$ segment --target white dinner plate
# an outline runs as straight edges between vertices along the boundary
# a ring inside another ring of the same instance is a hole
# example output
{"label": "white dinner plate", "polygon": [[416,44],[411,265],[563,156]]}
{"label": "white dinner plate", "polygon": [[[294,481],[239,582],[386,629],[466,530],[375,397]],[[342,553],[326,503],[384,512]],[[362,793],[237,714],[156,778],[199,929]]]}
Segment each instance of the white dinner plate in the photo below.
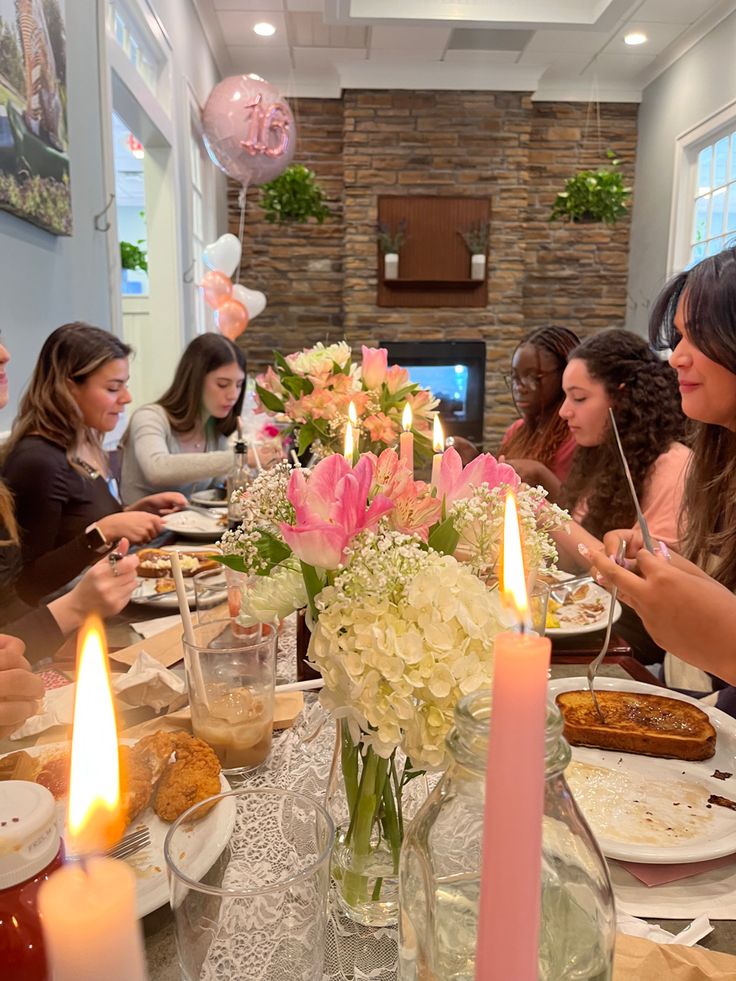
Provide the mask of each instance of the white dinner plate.
{"label": "white dinner plate", "polygon": [[227,508],[226,496],[224,488],[221,490],[217,488],[208,489],[193,493],[190,498],[191,503],[200,507],[215,508]]}
{"label": "white dinner plate", "polygon": [[[156,593],[156,584],[160,579],[138,576],[136,587],[131,596],[131,601],[139,605],[174,610],[178,610],[178,598],[175,590],[163,593]],[[227,597],[227,585],[225,577],[224,567],[222,567],[221,583],[222,589],[208,592],[207,601],[207,606],[213,606],[225,601]],[[191,609],[196,607],[193,577],[186,577],[184,581],[188,603]]]}
{"label": "white dinner plate", "polygon": [[[554,612],[560,621],[560,627],[546,629],[545,635],[551,637],[572,637],[596,632],[606,629],[610,608],[611,596],[604,588],[593,582],[587,584],[586,596],[580,601],[566,603]],[[581,623],[575,623],[576,618],[583,619],[584,608],[586,604],[600,606],[600,611],[591,622]],[[616,600],[613,618],[614,624],[620,617],[622,612],[620,604]],[[574,576],[558,573],[560,584]]]}
{"label": "white dinner plate", "polygon": [[[711,793],[736,801],[736,720],[719,710],[679,693],[627,679],[598,678],[595,688],[663,695],[696,705],[707,714],[717,733],[715,756],[705,761],[691,762],[582,747],[572,747],[572,761],[565,776],[603,851],[609,858],[653,864],[686,863],[716,858],[736,852],[736,811],[717,805],[707,805]],[[581,677],[550,681],[549,692],[552,700],[561,692],[587,688],[587,678]],[[713,777],[716,770],[733,775],[724,780]]]}
{"label": "white dinner plate", "polygon": [[227,525],[220,522],[220,518],[227,515],[227,507],[211,508],[211,516],[188,510],[179,511],[165,516],[163,520],[167,530],[174,532],[182,538],[201,541],[217,541],[227,529]]}
{"label": "white dinner plate", "polygon": [[[136,878],[136,911],[139,918],[169,903],[169,890],[163,850],[164,839],[171,825],[161,820],[149,805],[136,819],[127,831],[145,826],[150,830],[152,844],[124,861],[134,870]],[[191,872],[195,876],[204,874],[214,863],[229,841],[235,824],[236,804],[234,798],[226,798],[198,822],[193,823],[186,832],[190,844],[189,851],[198,854],[196,866]],[[26,752],[32,756],[51,754],[66,747],[67,743],[57,743],[26,748]],[[57,819],[62,835],[66,816],[66,800],[57,801]],[[222,792],[230,791],[230,785],[222,773],[220,779]],[[122,745],[135,745],[136,740],[120,739]]]}

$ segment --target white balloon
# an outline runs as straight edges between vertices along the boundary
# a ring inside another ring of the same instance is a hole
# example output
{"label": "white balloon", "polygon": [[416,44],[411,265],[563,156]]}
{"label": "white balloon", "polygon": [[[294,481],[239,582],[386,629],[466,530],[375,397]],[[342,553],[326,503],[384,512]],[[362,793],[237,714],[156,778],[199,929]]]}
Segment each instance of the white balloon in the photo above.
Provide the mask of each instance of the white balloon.
{"label": "white balloon", "polygon": [[232,287],[232,298],[240,302],[246,308],[250,321],[263,312],[267,304],[267,299],[264,293],[260,291],[250,289],[241,285],[237,284]]}
{"label": "white balloon", "polygon": [[203,252],[203,261],[210,269],[220,271],[231,277],[239,265],[242,251],[242,247],[238,237],[231,233],[226,233],[218,238],[215,242],[206,246]]}

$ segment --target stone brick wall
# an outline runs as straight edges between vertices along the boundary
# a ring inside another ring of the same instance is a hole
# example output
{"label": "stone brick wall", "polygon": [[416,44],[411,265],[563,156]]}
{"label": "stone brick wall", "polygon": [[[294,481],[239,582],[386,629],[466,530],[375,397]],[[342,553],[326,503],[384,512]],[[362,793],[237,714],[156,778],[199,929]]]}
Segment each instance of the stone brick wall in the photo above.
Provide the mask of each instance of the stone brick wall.
{"label": "stone brick wall", "polygon": [[[533,103],[525,93],[347,91],[339,100],[293,100],[300,132],[297,159],[314,169],[327,194],[336,219],[322,226],[269,226],[262,219],[255,190],[249,196],[244,253],[243,282],[268,293],[269,306],[243,336],[251,368],[267,363],[273,347],[287,352],[318,340],[346,338],[355,346],[380,340],[486,339],[487,347],[485,434],[487,448],[496,450],[500,436],[515,414],[500,376],[507,369],[513,349],[527,330],[549,322],[563,323],[582,334],[625,322],[629,219],[614,226],[549,224],[547,218],[552,201],[567,176],[584,167],[597,167],[610,146],[620,155],[627,183],[633,183],[637,106],[626,104],[591,105],[564,103]],[[377,255],[375,235],[377,194],[488,194],[491,201],[488,304],[486,308],[377,308]],[[231,192],[231,230],[237,231],[236,192]]]}

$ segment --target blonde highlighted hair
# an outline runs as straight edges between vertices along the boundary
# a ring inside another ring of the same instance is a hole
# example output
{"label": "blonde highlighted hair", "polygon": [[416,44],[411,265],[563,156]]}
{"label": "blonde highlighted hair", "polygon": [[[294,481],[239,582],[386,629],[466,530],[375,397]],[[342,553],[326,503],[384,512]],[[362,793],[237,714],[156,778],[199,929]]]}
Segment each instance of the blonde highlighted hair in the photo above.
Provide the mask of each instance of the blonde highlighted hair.
{"label": "blonde highlighted hair", "polygon": [[4,483],[0,480],[0,521],[9,537],[0,541],[0,546],[17,545],[19,542],[18,530],[14,512],[14,505],[12,493]]}
{"label": "blonde highlighted hair", "polygon": [[3,449],[4,459],[21,439],[30,435],[40,436],[65,449],[72,466],[74,454],[84,439],[101,446],[101,436],[86,426],[81,412],[72,394],[71,383],[81,384],[96,371],[112,360],[129,358],[132,349],[109,332],[80,322],[62,325],[51,333],[44,343],[29,384],[23,396],[8,440]]}

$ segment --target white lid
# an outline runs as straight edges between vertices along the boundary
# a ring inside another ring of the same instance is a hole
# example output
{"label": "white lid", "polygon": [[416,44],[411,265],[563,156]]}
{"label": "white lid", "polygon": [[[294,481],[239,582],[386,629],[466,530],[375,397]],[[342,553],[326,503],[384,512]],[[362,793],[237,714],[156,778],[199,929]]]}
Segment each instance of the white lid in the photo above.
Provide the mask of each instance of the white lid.
{"label": "white lid", "polygon": [[0,891],[30,879],[47,866],[57,854],[60,844],[60,838],[56,817],[56,806],[53,796],[45,787],[27,781],[2,781],[0,785]]}

